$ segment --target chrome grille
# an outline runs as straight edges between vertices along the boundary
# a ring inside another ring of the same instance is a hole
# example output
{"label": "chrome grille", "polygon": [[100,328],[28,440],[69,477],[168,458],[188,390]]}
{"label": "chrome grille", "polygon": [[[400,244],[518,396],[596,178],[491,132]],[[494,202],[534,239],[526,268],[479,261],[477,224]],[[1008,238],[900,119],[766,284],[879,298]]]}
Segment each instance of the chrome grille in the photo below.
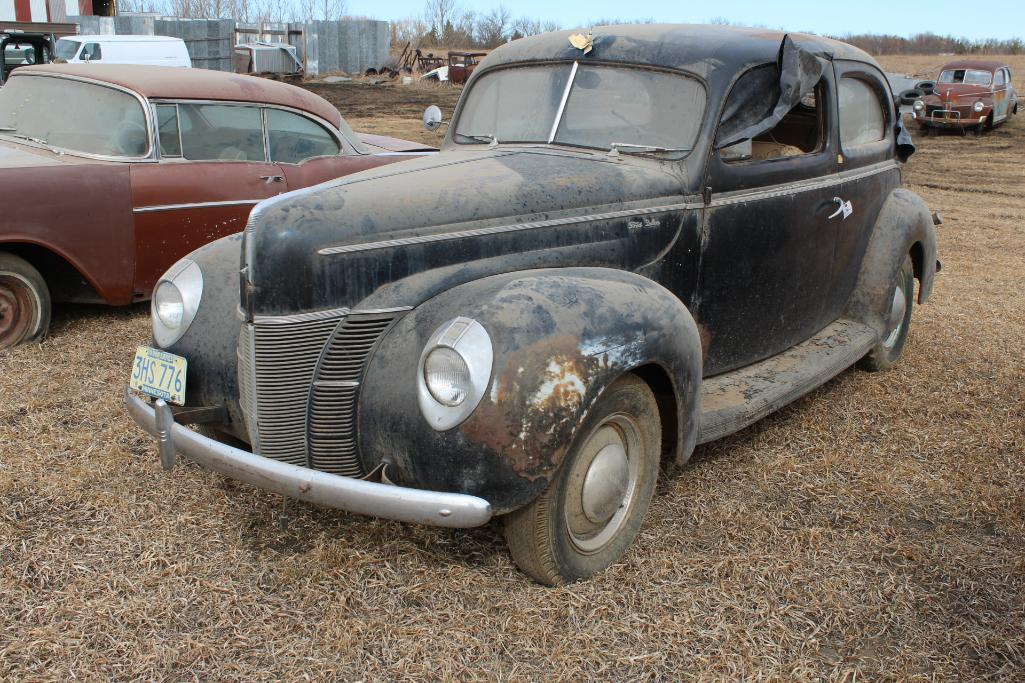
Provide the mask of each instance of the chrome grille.
{"label": "chrome grille", "polygon": [[346,311],[336,310],[295,316],[258,318],[253,324],[244,325],[239,344],[239,379],[241,404],[254,451],[263,456],[302,466],[308,465],[306,434],[306,417],[311,384],[318,360],[332,332]]}
{"label": "chrome grille", "polygon": [[365,474],[360,461],[357,443],[357,403],[365,362],[374,345],[395,318],[395,313],[358,313],[348,316],[340,323],[332,336],[317,369],[310,400],[309,441],[310,465],[316,469],[347,476],[358,477]]}

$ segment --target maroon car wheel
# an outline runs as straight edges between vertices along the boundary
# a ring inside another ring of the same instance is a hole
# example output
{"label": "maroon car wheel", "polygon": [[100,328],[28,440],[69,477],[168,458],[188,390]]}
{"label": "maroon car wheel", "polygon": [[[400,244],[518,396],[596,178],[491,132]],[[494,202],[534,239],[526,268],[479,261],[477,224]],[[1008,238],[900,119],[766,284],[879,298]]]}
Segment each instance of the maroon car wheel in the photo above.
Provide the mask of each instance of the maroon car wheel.
{"label": "maroon car wheel", "polygon": [[0,253],[0,350],[38,337],[47,329],[50,315],[50,297],[45,281],[36,269],[22,259],[12,255]]}

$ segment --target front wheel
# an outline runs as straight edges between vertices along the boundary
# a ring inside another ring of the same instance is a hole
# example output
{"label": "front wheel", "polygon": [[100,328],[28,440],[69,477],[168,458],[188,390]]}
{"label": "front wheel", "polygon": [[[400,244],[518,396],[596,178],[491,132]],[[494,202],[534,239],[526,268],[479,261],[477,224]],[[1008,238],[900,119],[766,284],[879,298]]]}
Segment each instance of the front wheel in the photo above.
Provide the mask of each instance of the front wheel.
{"label": "front wheel", "polygon": [[887,370],[894,366],[901,356],[909,331],[914,299],[914,279],[913,264],[909,254],[905,258],[892,286],[886,321],[886,327],[881,338],[869,353],[859,361],[859,367],[870,372]]}
{"label": "front wheel", "polygon": [[584,578],[601,571],[622,557],[637,534],[645,516],[655,487],[661,449],[661,435],[658,409],[654,395],[645,383],[634,375],[627,375],[617,381],[606,391],[584,423],[577,440],[548,488],[530,504],[508,515],[505,520],[505,536],[515,563],[526,573],[542,584],[556,585]]}
{"label": "front wheel", "polygon": [[11,254],[0,253],[0,350],[41,337],[49,327],[51,308],[50,295],[45,280],[35,268],[25,260]]}

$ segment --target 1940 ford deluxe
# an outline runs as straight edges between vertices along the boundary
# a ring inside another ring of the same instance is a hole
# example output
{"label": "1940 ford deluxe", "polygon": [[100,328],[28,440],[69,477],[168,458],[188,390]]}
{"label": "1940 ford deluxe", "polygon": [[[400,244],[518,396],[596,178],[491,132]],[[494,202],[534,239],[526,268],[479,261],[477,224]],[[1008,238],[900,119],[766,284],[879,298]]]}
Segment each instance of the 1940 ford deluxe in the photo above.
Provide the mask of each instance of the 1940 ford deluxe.
{"label": "1940 ford deluxe", "polygon": [[130,384],[158,401],[126,391],[127,410],[144,429],[158,437],[162,462],[169,468],[178,453],[237,479],[303,501],[386,518],[454,527],[474,527],[502,514],[512,555],[521,569],[544,583],[560,583],[598,572],[623,555],[643,522],[663,456],[685,462],[697,445],[737,431],[854,365],[881,371],[898,361],[907,338],[914,298],[928,298],[937,266],[934,225],[922,200],[901,187],[898,160],[914,150],[897,119],[884,75],[869,55],[839,42],[806,36],[700,26],[612,26],[586,36],[560,32],[511,42],[489,54],[469,80],[438,156],[370,171],[265,201],[254,209],[244,234],[209,244],[178,263],[159,281],[152,306],[155,348],[139,347]]}

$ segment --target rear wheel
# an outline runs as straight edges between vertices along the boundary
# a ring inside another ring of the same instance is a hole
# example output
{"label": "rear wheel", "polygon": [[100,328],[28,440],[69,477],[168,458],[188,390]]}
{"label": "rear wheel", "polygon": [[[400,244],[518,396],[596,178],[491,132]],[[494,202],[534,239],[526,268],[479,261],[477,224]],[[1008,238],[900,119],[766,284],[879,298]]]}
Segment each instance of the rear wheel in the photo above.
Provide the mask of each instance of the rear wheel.
{"label": "rear wheel", "polygon": [[505,535],[514,560],[523,571],[541,583],[555,585],[587,577],[603,570],[621,558],[638,533],[652,497],[658,472],[661,441],[659,414],[654,395],[645,383],[633,375],[627,375],[613,384],[605,393],[580,430],[583,438],[575,444],[547,489],[530,504],[508,515],[505,520]]}
{"label": "rear wheel", "polygon": [[10,254],[0,253],[0,349],[35,340],[43,335],[49,327],[51,307],[50,294],[45,281],[38,271],[25,260]]}
{"label": "rear wheel", "polygon": [[886,322],[886,328],[881,338],[869,353],[859,361],[859,367],[872,372],[890,369],[900,358],[908,335],[912,313],[914,296],[914,276],[912,259],[907,255],[892,285]]}

